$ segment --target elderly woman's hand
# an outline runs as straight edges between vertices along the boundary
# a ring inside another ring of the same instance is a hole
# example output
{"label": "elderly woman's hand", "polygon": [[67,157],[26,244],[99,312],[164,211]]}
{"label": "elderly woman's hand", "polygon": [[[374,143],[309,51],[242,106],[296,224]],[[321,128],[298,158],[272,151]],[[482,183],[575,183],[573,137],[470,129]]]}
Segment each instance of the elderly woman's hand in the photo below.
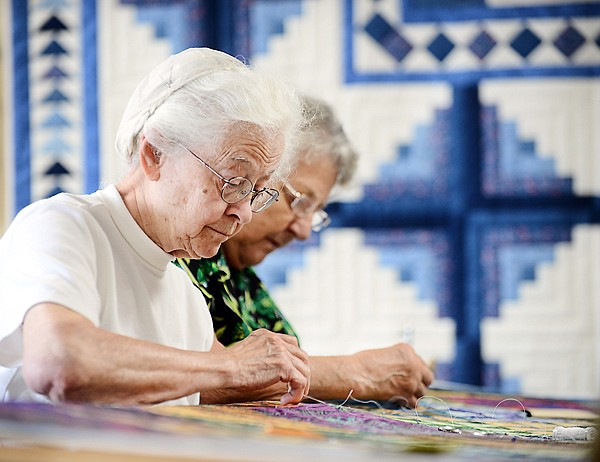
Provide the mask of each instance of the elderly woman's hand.
{"label": "elderly woman's hand", "polygon": [[354,391],[352,397],[382,400],[396,400],[400,403],[404,402],[413,408],[416,404],[417,399],[424,395],[434,376],[430,369],[409,344],[399,343],[387,348],[361,351],[349,357],[351,368],[354,372],[355,379],[359,385]]}
{"label": "elderly woman's hand", "polygon": [[231,378],[232,384],[229,388],[249,391],[266,388],[281,382],[288,385],[288,390],[281,398],[281,405],[300,402],[304,396],[308,395],[310,384],[310,371],[308,355],[299,348],[295,337],[282,334],[276,334],[261,328],[253,332],[245,339],[219,352],[234,361],[234,374]]}

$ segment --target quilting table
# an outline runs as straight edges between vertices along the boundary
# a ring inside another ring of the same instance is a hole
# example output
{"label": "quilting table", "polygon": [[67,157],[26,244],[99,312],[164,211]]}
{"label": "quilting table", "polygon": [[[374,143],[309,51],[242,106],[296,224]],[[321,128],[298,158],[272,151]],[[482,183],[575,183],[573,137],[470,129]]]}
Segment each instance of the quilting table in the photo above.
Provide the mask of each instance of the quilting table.
{"label": "quilting table", "polygon": [[403,408],[394,403],[361,402],[351,397],[343,402],[319,402],[309,399],[296,406],[281,406],[275,402],[257,402],[233,405],[203,405],[195,407],[160,407],[128,408],[69,404],[57,406],[27,403],[0,404],[0,461],[70,460],[93,461],[115,460],[282,461],[328,460],[353,461],[389,460],[418,461],[429,460],[447,462],[462,460],[494,461],[523,460],[556,461],[590,461],[594,441],[575,439],[554,439],[554,428],[597,427],[599,403],[584,401],[545,399],[474,392],[432,390],[421,399],[415,409]]}

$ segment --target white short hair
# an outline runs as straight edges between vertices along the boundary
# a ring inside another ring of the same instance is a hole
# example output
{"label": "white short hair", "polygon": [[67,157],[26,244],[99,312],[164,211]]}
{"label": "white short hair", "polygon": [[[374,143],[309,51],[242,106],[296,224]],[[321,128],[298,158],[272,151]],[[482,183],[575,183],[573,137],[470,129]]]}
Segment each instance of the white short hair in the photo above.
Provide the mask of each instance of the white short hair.
{"label": "white short hair", "polygon": [[324,157],[330,159],[336,167],[337,174],[335,184],[340,187],[349,183],[356,171],[359,156],[344,132],[341,124],[335,115],[333,109],[323,100],[305,94],[301,97],[305,116],[307,121],[298,138],[298,160],[310,160]]}
{"label": "white short hair", "polygon": [[165,60],[145,77],[136,88],[129,101],[117,133],[116,144],[117,152],[132,161],[142,134],[159,151],[177,151],[176,146],[180,143],[190,148],[201,147],[218,149],[224,138],[235,126],[243,124],[257,127],[266,137],[284,136],[285,148],[275,176],[285,176],[293,161],[298,133],[303,124],[302,106],[296,91],[286,84],[271,77],[260,73],[228,54],[207,48],[190,48]]}

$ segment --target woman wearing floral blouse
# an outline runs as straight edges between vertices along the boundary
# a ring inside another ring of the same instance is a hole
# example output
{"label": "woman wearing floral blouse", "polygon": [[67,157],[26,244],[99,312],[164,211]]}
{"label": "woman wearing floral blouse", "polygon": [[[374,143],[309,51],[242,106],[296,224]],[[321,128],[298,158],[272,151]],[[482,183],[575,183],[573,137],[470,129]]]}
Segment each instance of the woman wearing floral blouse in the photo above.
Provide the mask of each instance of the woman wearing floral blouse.
{"label": "woman wearing floral blouse", "polygon": [[[292,327],[270,296],[267,290],[251,267],[259,263],[271,252],[290,243],[295,239],[306,240],[314,230],[318,232],[329,224],[329,218],[324,209],[333,186],[347,184],[356,169],[357,156],[328,105],[313,98],[305,97],[304,102],[308,117],[313,123],[300,139],[298,162],[289,179],[277,185],[280,195],[279,200],[261,214],[255,214],[251,222],[244,226],[239,233],[224,243],[216,256],[210,259],[196,260],[179,259],[177,263],[185,270],[204,295],[210,310],[216,335],[220,342],[227,346],[243,339],[256,329],[263,328],[276,332],[297,336]],[[310,356],[311,376],[310,396],[319,399],[345,399],[352,390],[352,396],[359,399],[396,400],[414,407],[418,398],[424,395],[433,378],[433,373],[408,344],[400,343],[387,348],[368,350],[345,356]],[[275,395],[281,386],[277,385],[257,393],[256,398],[265,399]],[[217,393],[202,395],[202,402],[222,401],[227,399]]]}

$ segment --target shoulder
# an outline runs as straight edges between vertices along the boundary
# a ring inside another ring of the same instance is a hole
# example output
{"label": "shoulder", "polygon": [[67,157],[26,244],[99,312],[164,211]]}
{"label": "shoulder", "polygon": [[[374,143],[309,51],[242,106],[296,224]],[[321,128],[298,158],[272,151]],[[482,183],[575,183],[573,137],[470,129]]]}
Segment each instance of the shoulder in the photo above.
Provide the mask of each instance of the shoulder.
{"label": "shoulder", "polygon": [[49,264],[56,258],[66,263],[73,258],[93,264],[94,255],[109,255],[111,236],[119,235],[109,214],[98,200],[92,196],[78,196],[66,194],[61,194],[51,198],[35,202],[21,211],[13,221],[0,241],[0,253],[13,262],[18,257],[41,263],[45,261]]}
{"label": "shoulder", "polygon": [[29,228],[38,235],[42,230],[45,234],[64,227],[75,228],[80,228],[87,227],[90,222],[94,221],[90,209],[93,205],[95,201],[88,199],[92,196],[79,196],[62,193],[51,198],[37,201],[27,206],[18,213],[9,227],[9,230],[13,229],[18,233],[26,232]]}

